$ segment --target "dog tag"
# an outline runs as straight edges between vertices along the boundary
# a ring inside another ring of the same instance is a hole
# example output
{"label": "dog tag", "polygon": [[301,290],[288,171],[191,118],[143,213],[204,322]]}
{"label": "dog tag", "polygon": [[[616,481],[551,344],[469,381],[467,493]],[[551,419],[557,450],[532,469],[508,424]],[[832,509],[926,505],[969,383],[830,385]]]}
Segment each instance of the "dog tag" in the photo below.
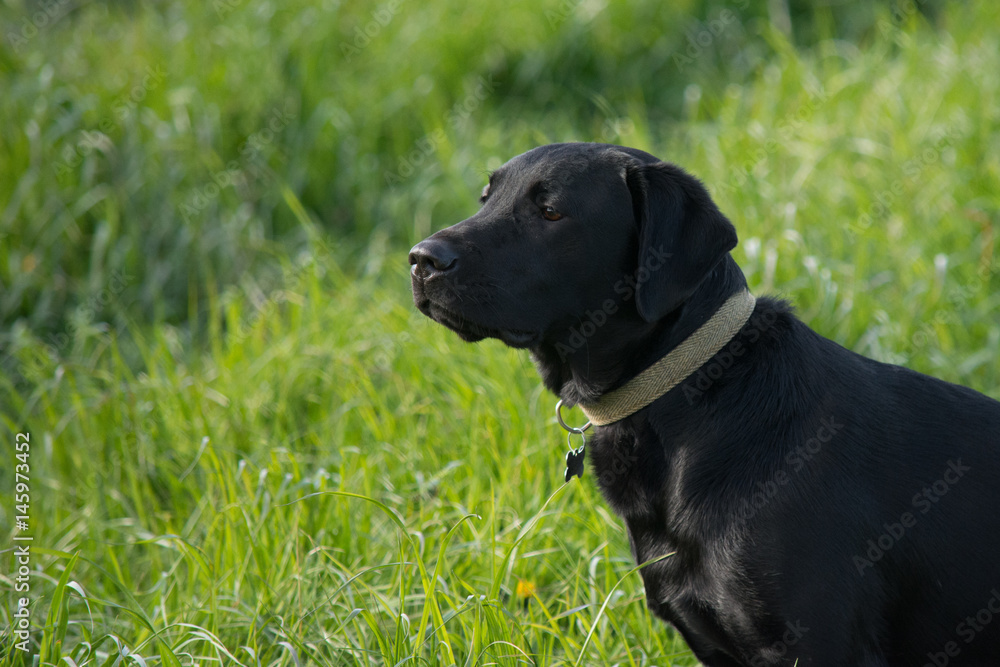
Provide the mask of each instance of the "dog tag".
{"label": "dog tag", "polygon": [[584,471],[585,453],[585,446],[582,446],[577,449],[568,451],[566,455],[566,459],[565,482],[569,482],[574,477],[581,477]]}
{"label": "dog tag", "polygon": [[[589,421],[583,426],[578,428],[567,425],[562,416],[561,411],[564,402],[561,398],[556,405],[556,417],[558,422],[567,432],[567,443],[569,450],[566,455],[566,467],[564,476],[566,484],[574,477],[582,477],[584,471],[586,438],[585,431],[592,425]],[[581,444],[579,448],[574,449],[572,446],[572,436],[577,433],[581,438]]]}
{"label": "dog tag", "polygon": [[582,477],[584,471],[585,453],[585,442],[578,448],[569,450],[566,455],[566,459],[565,482],[568,483],[574,477]]}

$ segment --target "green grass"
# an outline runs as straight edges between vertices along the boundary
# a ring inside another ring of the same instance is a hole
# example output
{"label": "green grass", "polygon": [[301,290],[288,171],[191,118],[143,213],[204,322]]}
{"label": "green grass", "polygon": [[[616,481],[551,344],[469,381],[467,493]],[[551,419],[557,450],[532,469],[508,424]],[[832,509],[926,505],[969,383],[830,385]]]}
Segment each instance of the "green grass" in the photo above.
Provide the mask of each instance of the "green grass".
{"label": "green grass", "polygon": [[[684,655],[684,645],[648,623],[638,576],[629,577],[612,599],[614,613],[598,620],[596,610],[632,566],[621,528],[590,485],[561,485],[563,438],[550,422],[551,400],[540,391],[523,357],[494,345],[464,346],[434,328],[406,302],[407,271],[400,265],[379,275],[388,286],[347,278],[322,250],[289,269],[285,288],[255,310],[242,298],[220,297],[216,306],[232,336],[214,335],[210,354],[192,354],[178,346],[176,332],[167,326],[136,343],[144,363],[136,374],[121,361],[115,339],[100,334],[87,358],[58,366],[24,348],[17,355],[36,390],[14,398],[11,414],[31,415],[18,427],[32,434],[33,502],[48,551],[35,556],[35,564],[52,577],[33,580],[34,617],[39,626],[71,554],[79,554],[68,580],[76,582],[45,636],[62,638],[61,652],[80,664],[112,649],[111,634],[147,658],[168,647],[178,656],[214,656],[227,665],[226,650],[242,662],[266,664],[293,664],[292,652],[305,664],[396,664],[406,655],[434,664],[514,663],[522,651],[540,663],[578,654],[591,624],[599,624],[589,655],[649,662],[653,656]],[[513,594],[521,578],[537,587],[536,597],[525,602]],[[59,612],[70,622],[57,632]],[[608,633],[616,627],[628,644]],[[42,660],[57,662],[54,648]]]}
{"label": "green grass", "polygon": [[[750,10],[738,23],[756,60],[744,69],[712,63],[730,44],[694,63],[706,71],[664,86],[677,109],[661,110],[632,72],[601,99],[601,60],[581,63],[581,88],[567,90],[569,112],[542,113],[559,95],[556,87],[505,100],[572,44],[605,45],[643,15],[610,8],[589,23],[586,5],[553,29],[547,22],[514,35],[530,9],[518,4],[501,45],[504,89],[461,125],[449,126],[447,112],[491,69],[463,69],[465,41],[440,36],[418,44],[422,23],[400,19],[353,63],[372,77],[349,89],[321,66],[339,44],[296,12],[278,13],[283,32],[243,5],[232,34],[191,21],[187,40],[224,36],[246,66],[198,70],[201,82],[218,79],[218,88],[187,85],[201,64],[186,50],[172,60],[171,78],[112,134],[132,164],[94,154],[61,182],[47,173],[60,141],[34,144],[31,132],[0,136],[5,329],[0,397],[4,461],[0,466],[0,534],[13,535],[14,433],[31,433],[31,648],[45,665],[159,664],[289,665],[696,664],[680,638],[648,614],[621,523],[604,504],[591,479],[561,484],[565,439],[528,357],[492,341],[469,346],[417,313],[409,301],[406,249],[410,242],[471,212],[485,172],[519,151],[555,139],[608,139],[650,150],[700,175],[741,233],[736,255],[755,292],[786,295],[814,329],[854,350],[1000,395],[1000,263],[994,244],[1000,225],[999,9],[984,1],[939,17],[940,27],[882,16],[865,39],[797,45]],[[118,80],[110,67],[72,79],[73,57],[99,59],[101,32],[132,25],[120,38],[137,70],[167,55],[170,9],[136,7],[133,15],[102,21],[94,8],[73,19],[95,31],[63,31],[67,54],[45,84],[46,60],[19,54],[7,117],[67,137],[113,112]],[[287,91],[297,92],[295,119],[261,158],[277,176],[252,194],[231,188],[188,222],[178,211],[233,156]],[[447,53],[428,74],[454,87],[413,108],[390,91],[412,87],[436,48]],[[438,127],[445,131],[419,173],[387,186],[381,177]],[[15,554],[0,556],[0,628],[13,622]],[[253,54],[264,34],[282,42],[302,69],[282,70]],[[367,86],[380,87],[377,107],[388,123],[375,128],[337,109],[363,107]],[[1,628],[0,661],[32,664]],[[384,62],[403,41],[418,51],[396,71]],[[370,10],[354,6],[341,28],[346,37]],[[472,41],[490,36],[469,14]],[[442,2],[424,22],[458,7]],[[532,56],[525,43],[553,39]],[[49,97],[27,104],[46,85]]]}
{"label": "green grass", "polygon": [[[339,242],[356,248],[387,239],[400,245],[429,230],[433,221],[461,216],[468,189],[478,189],[484,171],[518,151],[553,138],[628,140],[660,145],[688,111],[683,92],[693,82],[706,91],[701,116],[717,108],[727,84],[750,82],[787,41],[770,34],[767,3],[758,0],[603,3],[562,0],[508,2],[498,13],[458,0],[367,2],[359,0],[291,0],[274,5],[252,0],[91,3],[8,0],[0,5],[0,227],[0,324],[20,320],[61,342],[76,308],[120,328],[130,318],[202,326],[213,287],[271,273],[275,254],[298,250],[306,243],[295,217],[284,204],[283,189],[291,190]],[[889,7],[859,3],[814,7],[792,2],[796,39],[873,38],[878,15],[891,17]],[[942,0],[921,0],[918,6],[927,11]]]}

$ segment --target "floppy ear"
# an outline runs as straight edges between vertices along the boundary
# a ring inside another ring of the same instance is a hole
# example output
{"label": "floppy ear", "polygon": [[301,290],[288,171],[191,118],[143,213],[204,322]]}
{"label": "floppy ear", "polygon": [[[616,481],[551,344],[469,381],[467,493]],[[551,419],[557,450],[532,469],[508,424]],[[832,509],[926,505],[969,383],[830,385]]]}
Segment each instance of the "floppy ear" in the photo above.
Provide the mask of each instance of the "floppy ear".
{"label": "floppy ear", "polygon": [[626,181],[632,196],[634,213],[639,227],[639,253],[637,269],[636,303],[640,316],[647,322],[656,321],[674,310],[691,295],[713,268],[738,243],[735,228],[716,206],[702,183],[676,166],[665,162],[630,166],[626,171]]}

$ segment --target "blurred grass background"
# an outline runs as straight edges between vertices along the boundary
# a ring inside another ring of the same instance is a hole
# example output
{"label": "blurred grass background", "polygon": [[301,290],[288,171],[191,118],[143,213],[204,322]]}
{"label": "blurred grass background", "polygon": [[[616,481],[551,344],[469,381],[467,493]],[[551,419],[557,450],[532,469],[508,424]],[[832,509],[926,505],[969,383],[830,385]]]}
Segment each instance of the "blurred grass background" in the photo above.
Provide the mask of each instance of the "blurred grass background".
{"label": "blurred grass background", "polygon": [[[993,3],[879,2],[512,2],[488,7],[448,0],[429,2],[258,1],[77,3],[4,1],[0,6],[0,404],[4,450],[0,472],[0,535],[14,535],[14,433],[30,431],[33,547],[31,649],[41,664],[540,664],[694,665],[682,641],[647,613],[623,531],[589,480],[561,487],[562,437],[529,360],[493,341],[470,347],[416,313],[410,304],[405,252],[415,240],[470,215],[487,172],[521,151],[555,140],[607,141],[635,146],[676,162],[702,178],[741,233],[736,254],[755,292],[786,295],[815,330],[863,354],[913,367],[1000,397],[1000,265],[994,243],[1000,220],[1000,9]],[[0,661],[32,665],[5,629],[16,606],[14,552],[0,545]]]}

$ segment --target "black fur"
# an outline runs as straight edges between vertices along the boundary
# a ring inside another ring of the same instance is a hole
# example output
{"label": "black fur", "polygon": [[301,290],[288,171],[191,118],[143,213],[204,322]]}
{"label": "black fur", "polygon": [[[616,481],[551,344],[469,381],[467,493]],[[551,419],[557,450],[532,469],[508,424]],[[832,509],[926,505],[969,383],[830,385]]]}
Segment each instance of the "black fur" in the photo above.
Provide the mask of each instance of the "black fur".
{"label": "black fur", "polygon": [[[679,629],[699,659],[708,666],[763,665],[994,665],[1000,659],[1000,403],[972,390],[857,355],[809,330],[782,301],[761,297],[750,320],[731,343],[689,379],[632,417],[596,429],[587,451],[598,483],[611,507],[624,519],[638,563],[672,552],[673,556],[642,569],[650,610]],[[737,244],[735,231],[696,178],[639,150],[596,144],[555,144],[516,157],[492,175],[480,212],[416,245],[411,252],[414,300],[421,311],[473,341],[490,336],[530,350],[546,386],[570,403],[589,402],[630,380],[698,328],[730,295],[746,286],[743,274],[727,252]]]}

